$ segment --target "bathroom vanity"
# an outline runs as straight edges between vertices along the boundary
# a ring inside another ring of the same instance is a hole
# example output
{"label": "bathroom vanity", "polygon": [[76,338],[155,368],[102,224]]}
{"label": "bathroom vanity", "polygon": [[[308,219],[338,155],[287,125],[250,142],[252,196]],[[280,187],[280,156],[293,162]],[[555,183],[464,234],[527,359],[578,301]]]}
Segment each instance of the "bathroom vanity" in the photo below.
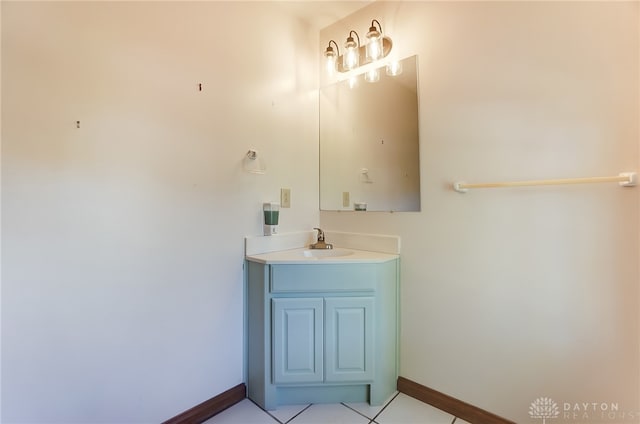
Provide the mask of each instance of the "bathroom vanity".
{"label": "bathroom vanity", "polygon": [[309,403],[368,402],[372,405],[382,404],[395,390],[398,370],[398,255],[349,249],[337,249],[333,252],[294,249],[246,257],[247,375],[248,397],[265,409],[274,410],[279,405]]}

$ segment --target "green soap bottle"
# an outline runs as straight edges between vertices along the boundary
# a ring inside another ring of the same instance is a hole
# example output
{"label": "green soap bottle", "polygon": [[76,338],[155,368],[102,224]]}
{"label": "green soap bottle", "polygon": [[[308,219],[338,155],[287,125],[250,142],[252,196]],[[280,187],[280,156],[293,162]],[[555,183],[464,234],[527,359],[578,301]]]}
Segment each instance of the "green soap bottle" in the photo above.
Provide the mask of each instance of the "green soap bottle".
{"label": "green soap bottle", "polygon": [[269,236],[277,233],[277,228],[279,217],[279,204],[272,202],[263,202],[264,226],[264,235]]}

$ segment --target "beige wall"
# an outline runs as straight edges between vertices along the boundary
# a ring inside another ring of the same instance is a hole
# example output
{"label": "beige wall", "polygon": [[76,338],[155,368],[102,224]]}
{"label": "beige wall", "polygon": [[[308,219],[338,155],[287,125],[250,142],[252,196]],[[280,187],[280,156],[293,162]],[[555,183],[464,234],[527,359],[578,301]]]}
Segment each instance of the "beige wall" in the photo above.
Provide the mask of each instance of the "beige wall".
{"label": "beige wall", "polygon": [[[475,182],[610,175],[638,169],[639,111],[639,14],[637,2],[394,2],[374,4],[321,31],[320,49],[332,38],[342,42],[350,29],[365,33],[372,18],[378,19],[394,42],[394,54],[400,57],[419,54],[422,213],[320,213],[323,229],[400,235],[402,239],[402,308],[401,375],[519,422],[529,422],[528,408],[537,397],[551,397],[564,409],[564,402],[616,402],[620,410],[637,413],[630,422],[639,422],[640,402],[638,188],[619,188],[615,184],[487,190],[460,194],[451,190],[450,183],[460,180]],[[560,422],[579,422],[562,416]]]}
{"label": "beige wall", "polygon": [[[160,422],[242,382],[242,282],[243,236],[262,234],[261,202],[278,199],[280,187],[291,188],[292,208],[281,212],[281,231],[310,229],[318,223],[317,176],[317,33],[275,3],[212,2],[2,2],[2,422],[90,423]],[[257,148],[267,167],[265,176],[242,172],[242,159],[249,148]]]}
{"label": "beige wall", "polygon": [[[159,422],[242,381],[242,236],[261,234],[260,203],[277,198],[280,186],[292,188],[292,208],[281,212],[281,231],[308,229],[320,222],[326,229],[402,235],[402,375],[523,423],[531,401],[547,395],[559,402],[618,402],[621,410],[639,410],[638,189],[622,189],[608,185],[481,191],[460,195],[447,188],[450,182],[603,175],[638,169],[638,3],[397,2],[376,4],[318,36],[275,3],[52,3],[2,3],[2,422]],[[364,34],[371,19],[378,18],[395,43],[395,56],[420,55],[422,213],[319,213],[317,195],[317,59],[329,36],[341,40],[352,27]],[[241,161],[248,148],[258,148],[269,170],[263,177],[242,172]]]}

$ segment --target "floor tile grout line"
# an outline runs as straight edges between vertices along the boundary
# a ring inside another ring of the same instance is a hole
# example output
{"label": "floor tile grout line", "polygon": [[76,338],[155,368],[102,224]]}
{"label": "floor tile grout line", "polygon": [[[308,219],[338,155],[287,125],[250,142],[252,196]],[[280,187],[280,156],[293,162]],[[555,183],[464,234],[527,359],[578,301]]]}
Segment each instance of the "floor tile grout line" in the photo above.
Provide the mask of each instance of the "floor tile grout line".
{"label": "floor tile grout line", "polygon": [[354,412],[371,421],[373,421],[373,418],[369,417],[357,410],[342,402],[341,401],[341,405],[342,405]]}
{"label": "floor tile grout line", "polygon": [[[338,403],[341,405],[363,417],[371,421],[367,424],[379,424],[376,420],[384,411],[400,394],[400,392],[397,392],[382,408],[373,418],[370,418],[359,411],[342,402]],[[279,419],[266,410],[261,407],[251,399],[247,398],[248,400],[274,420],[279,424],[289,424],[313,405],[314,404],[309,404],[288,420],[283,422]],[[455,424],[458,418],[459,417],[454,416],[450,424]]]}
{"label": "floor tile grout line", "polygon": [[255,402],[251,399],[249,398],[245,398],[248,399],[250,401],[257,407],[273,419],[278,423],[281,424],[285,424],[278,419],[266,410],[261,407]]}
{"label": "floor tile grout line", "polygon": [[372,421],[375,421],[388,406],[399,396],[400,392],[397,392],[389,402],[385,405],[384,406],[372,419]]}
{"label": "floor tile grout line", "polygon": [[[341,402],[342,405],[348,408],[362,416],[368,419],[372,422],[376,419],[389,404],[398,396],[400,392],[398,392],[387,402],[377,414],[375,414],[373,418],[370,417],[351,407],[343,402]],[[378,423],[373,423],[376,424]]]}
{"label": "floor tile grout line", "polygon": [[312,406],[314,404],[308,404],[308,405],[296,414],[283,424],[288,424],[290,423],[296,418]]}
{"label": "floor tile grout line", "polygon": [[267,411],[265,410],[263,410],[264,412],[272,418],[276,420],[279,424],[285,424],[276,417]]}

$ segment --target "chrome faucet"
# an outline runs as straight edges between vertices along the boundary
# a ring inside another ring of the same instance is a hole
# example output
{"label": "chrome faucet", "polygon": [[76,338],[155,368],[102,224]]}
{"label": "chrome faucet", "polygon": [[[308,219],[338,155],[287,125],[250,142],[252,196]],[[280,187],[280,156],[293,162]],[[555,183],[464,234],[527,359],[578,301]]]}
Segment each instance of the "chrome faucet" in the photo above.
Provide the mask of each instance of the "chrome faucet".
{"label": "chrome faucet", "polygon": [[319,228],[315,228],[313,229],[318,231],[317,240],[317,242],[310,245],[310,249],[333,249],[333,245],[325,242],[325,236],[323,231]]}

